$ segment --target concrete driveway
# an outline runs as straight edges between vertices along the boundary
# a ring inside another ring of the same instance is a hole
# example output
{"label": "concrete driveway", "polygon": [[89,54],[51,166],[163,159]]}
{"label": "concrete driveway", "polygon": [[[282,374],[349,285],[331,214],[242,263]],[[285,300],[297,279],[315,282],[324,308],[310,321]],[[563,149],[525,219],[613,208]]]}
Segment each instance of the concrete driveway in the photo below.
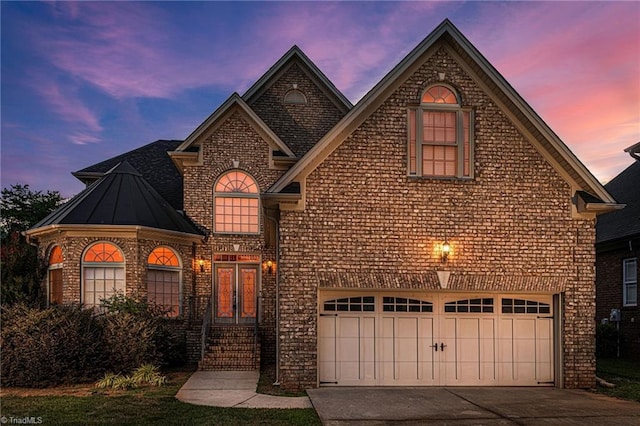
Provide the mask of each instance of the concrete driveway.
{"label": "concrete driveway", "polygon": [[324,425],[380,425],[394,423],[409,425],[427,424],[432,425],[596,425],[628,426],[640,424],[640,403],[620,400],[584,391],[549,388],[482,388],[478,387],[428,388],[424,387],[380,388],[366,387],[356,388],[327,387],[306,390]]}

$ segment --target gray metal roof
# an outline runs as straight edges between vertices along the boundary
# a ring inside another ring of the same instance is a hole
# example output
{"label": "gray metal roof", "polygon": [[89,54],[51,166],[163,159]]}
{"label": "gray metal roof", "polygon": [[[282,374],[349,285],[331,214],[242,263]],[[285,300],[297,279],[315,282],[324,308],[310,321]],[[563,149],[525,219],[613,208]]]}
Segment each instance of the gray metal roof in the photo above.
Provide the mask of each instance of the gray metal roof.
{"label": "gray metal roof", "polygon": [[203,235],[190,221],[179,213],[164,199],[130,163],[123,161],[109,171],[102,177],[33,227],[32,230],[52,225],[132,225],[190,234]]}
{"label": "gray metal roof", "polygon": [[608,183],[604,188],[620,203],[627,205],[624,209],[599,216],[596,225],[596,242],[599,243],[610,241],[622,238],[636,237],[640,236],[640,160],[637,160]]}
{"label": "gray metal roof", "polygon": [[183,210],[183,179],[167,152],[173,151],[183,142],[179,140],[158,140],[120,155],[105,160],[72,173],[77,178],[87,184],[92,183],[120,163],[126,160],[157,190],[159,194],[177,210]]}

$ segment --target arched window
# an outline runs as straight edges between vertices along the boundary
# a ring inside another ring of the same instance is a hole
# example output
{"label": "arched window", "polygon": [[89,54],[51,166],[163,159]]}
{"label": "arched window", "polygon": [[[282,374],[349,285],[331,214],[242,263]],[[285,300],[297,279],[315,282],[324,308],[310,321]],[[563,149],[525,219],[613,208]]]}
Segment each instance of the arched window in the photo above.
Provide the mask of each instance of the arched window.
{"label": "arched window", "polygon": [[82,259],[83,282],[82,301],[84,306],[96,308],[100,306],[102,300],[110,297],[117,293],[125,293],[125,281],[124,258],[122,251],[114,244],[107,242],[98,242],[93,244],[86,249]]}
{"label": "arched window", "polygon": [[57,245],[51,249],[48,262],[48,300],[49,304],[62,304],[63,300],[63,256],[61,247]]}
{"label": "arched window", "polygon": [[214,213],[215,217],[214,222],[214,232],[219,233],[234,233],[255,234],[259,232],[259,189],[254,179],[245,172],[238,170],[233,170],[222,175],[218,180],[214,189]]}
{"label": "arched window", "polygon": [[409,110],[408,171],[411,176],[473,178],[473,118],[471,109],[461,107],[460,98],[455,90],[445,85],[440,84],[428,87],[421,97],[420,106]]}
{"label": "arched window", "polygon": [[284,99],[284,103],[286,104],[303,105],[307,104],[307,99],[303,92],[297,89],[292,89],[285,94]]}
{"label": "arched window", "polygon": [[149,303],[157,305],[168,311],[168,316],[172,317],[176,317],[180,314],[181,298],[181,267],[180,260],[176,252],[171,248],[164,246],[157,247],[149,254],[147,262],[147,299]]}

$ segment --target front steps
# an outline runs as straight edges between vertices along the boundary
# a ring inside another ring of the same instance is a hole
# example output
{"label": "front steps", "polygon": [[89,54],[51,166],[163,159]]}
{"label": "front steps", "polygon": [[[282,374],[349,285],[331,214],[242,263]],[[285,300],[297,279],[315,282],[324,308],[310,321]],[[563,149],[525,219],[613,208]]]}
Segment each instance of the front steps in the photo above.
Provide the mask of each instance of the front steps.
{"label": "front steps", "polygon": [[210,333],[203,359],[199,361],[198,366],[199,370],[208,371],[227,371],[231,370],[242,371],[246,371],[259,369],[260,365],[260,341],[254,337],[255,327],[235,327],[212,327]]}

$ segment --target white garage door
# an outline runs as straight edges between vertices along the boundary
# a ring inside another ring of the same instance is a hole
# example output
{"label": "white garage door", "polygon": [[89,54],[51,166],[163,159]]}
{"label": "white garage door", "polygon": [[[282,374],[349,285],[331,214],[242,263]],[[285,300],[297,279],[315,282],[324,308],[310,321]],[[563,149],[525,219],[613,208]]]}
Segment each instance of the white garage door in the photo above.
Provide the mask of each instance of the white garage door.
{"label": "white garage door", "polygon": [[448,294],[420,295],[414,294],[394,295],[370,293],[357,295],[331,292],[321,294],[318,343],[319,377],[320,385],[358,386],[463,385],[532,386],[553,384],[553,324],[551,296],[500,296]]}

